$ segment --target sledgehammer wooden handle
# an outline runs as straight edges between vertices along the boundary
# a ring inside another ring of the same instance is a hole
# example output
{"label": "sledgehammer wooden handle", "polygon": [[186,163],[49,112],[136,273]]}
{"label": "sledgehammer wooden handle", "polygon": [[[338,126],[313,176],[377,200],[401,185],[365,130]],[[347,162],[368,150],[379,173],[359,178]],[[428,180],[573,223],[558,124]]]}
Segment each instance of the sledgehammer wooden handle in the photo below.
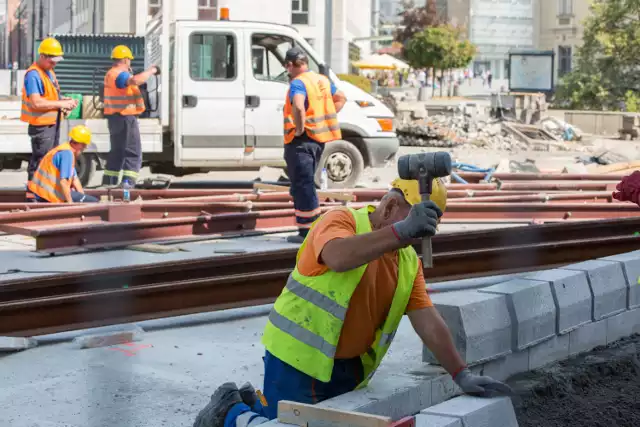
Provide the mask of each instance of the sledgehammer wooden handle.
{"label": "sledgehammer wooden handle", "polygon": [[[433,268],[432,252],[432,248],[431,237],[423,237],[422,242],[422,256],[423,268]],[[422,201],[426,201],[430,200],[430,194],[421,194]]]}

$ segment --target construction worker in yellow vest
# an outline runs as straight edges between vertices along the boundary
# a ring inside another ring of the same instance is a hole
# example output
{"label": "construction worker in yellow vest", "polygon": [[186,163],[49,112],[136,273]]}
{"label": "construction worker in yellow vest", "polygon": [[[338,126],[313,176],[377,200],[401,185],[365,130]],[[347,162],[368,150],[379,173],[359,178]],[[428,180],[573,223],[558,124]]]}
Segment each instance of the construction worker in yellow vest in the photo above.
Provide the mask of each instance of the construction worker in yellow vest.
{"label": "construction worker in yellow vest", "polygon": [[287,237],[290,243],[302,243],[308,232],[310,226],[318,217],[320,212],[314,177],[324,150],[325,144],[342,138],[336,114],[345,106],[346,98],[328,78],[308,69],[308,58],[305,52],[299,48],[295,47],[287,50],[284,63],[291,80],[284,106],[284,156],[291,185],[290,192],[293,198],[298,235]]}
{"label": "construction worker in yellow vest", "polygon": [[69,142],[55,147],[46,154],[41,161],[29,184],[29,189],[35,196],[36,202],[59,203],[91,203],[98,202],[97,198],[85,194],[75,168],[75,161],[91,143],[91,132],[86,126],[77,125],[69,133]]}
{"label": "construction worker in yellow vest", "polygon": [[263,400],[259,399],[252,385],[248,383],[238,389],[234,382],[225,383],[215,391],[209,403],[197,416],[194,427],[246,427],[261,424],[277,417],[278,401],[286,400],[312,404],[367,386],[390,347],[402,318],[406,314],[419,338],[430,349],[463,392],[481,396],[489,396],[496,392],[511,393],[508,386],[491,378],[472,374],[455,348],[449,329],[434,306],[427,292],[422,265],[411,243],[417,239],[435,235],[437,226],[446,206],[446,189],[439,179],[433,180],[433,190],[430,201],[421,202],[418,181],[397,179],[377,207],[369,206],[360,209],[338,208],[329,211],[313,224],[297,255],[297,263],[268,317],[262,340],[266,348]]}
{"label": "construction worker in yellow vest", "polygon": [[[21,121],[28,123],[28,135],[30,136],[32,153],[28,165],[28,182],[30,182],[37,168],[39,163],[46,153],[59,144],[61,116],[62,112],[69,111],[77,107],[77,101],[60,95],[60,88],[54,70],[55,66],[62,60],[64,54],[61,44],[54,38],[48,38],[42,41],[38,49],[39,57],[28,69],[25,75],[22,91]],[[33,201],[35,196],[27,190],[26,196],[28,201]]]}
{"label": "construction worker in yellow vest", "polygon": [[131,63],[134,57],[131,51],[127,46],[119,45],[112,50],[111,58],[115,61],[112,67],[107,73],[104,80],[104,114],[107,118],[111,145],[103,177],[102,184],[106,186],[117,186],[120,182],[120,174],[123,174],[122,187],[134,187],[142,164],[142,150],[138,119],[139,115],[145,111],[145,104],[139,86],[145,83],[151,76],[159,73],[159,67],[153,66],[138,74],[133,74]]}

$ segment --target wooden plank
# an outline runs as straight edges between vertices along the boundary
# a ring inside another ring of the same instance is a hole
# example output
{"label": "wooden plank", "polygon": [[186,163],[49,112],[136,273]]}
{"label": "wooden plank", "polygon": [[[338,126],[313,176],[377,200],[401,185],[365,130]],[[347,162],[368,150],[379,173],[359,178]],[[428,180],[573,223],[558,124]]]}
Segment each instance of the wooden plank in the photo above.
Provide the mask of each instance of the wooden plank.
{"label": "wooden plank", "polygon": [[[329,408],[318,407],[313,405],[289,401],[280,401],[278,404],[278,421],[302,427],[390,427],[392,420],[388,417],[341,410]],[[408,427],[404,425],[401,427]]]}

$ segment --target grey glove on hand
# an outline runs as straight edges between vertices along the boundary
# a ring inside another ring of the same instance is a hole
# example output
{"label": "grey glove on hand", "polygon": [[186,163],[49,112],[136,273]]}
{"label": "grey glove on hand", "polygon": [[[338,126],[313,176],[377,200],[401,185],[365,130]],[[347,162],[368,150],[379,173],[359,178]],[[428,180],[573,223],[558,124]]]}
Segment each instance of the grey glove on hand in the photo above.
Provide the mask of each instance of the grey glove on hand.
{"label": "grey glove on hand", "polygon": [[464,369],[455,376],[454,381],[460,387],[464,393],[481,397],[490,397],[496,394],[502,394],[509,395],[513,393],[512,389],[507,385],[492,378],[487,376],[480,376],[472,374],[468,369]]}
{"label": "grey glove on hand", "polygon": [[405,241],[425,237],[430,237],[435,235],[437,226],[438,219],[442,216],[442,211],[434,202],[429,200],[413,205],[409,214],[404,220],[398,222],[393,225],[396,234],[401,241]]}

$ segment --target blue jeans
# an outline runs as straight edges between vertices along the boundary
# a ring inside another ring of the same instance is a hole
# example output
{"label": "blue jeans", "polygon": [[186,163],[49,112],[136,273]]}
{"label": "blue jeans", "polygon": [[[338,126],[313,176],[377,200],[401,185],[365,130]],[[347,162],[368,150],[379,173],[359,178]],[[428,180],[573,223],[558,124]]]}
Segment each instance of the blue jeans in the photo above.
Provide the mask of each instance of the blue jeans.
{"label": "blue jeans", "polygon": [[[71,190],[71,195],[73,203],[96,203],[99,201],[96,197],[89,195],[84,194],[74,190]],[[49,203],[49,201],[38,196],[38,195],[34,195],[37,202]]]}
{"label": "blue jeans", "polygon": [[354,390],[363,379],[363,369],[360,358],[335,360],[331,381],[326,384],[301,372],[272,355],[267,351],[263,359],[265,367],[264,388],[263,393],[268,405],[263,407],[259,402],[253,409],[243,403],[236,404],[229,411],[225,419],[224,427],[242,427],[251,426],[277,418],[277,410],[278,402],[282,400],[288,400],[301,403],[314,404]]}

